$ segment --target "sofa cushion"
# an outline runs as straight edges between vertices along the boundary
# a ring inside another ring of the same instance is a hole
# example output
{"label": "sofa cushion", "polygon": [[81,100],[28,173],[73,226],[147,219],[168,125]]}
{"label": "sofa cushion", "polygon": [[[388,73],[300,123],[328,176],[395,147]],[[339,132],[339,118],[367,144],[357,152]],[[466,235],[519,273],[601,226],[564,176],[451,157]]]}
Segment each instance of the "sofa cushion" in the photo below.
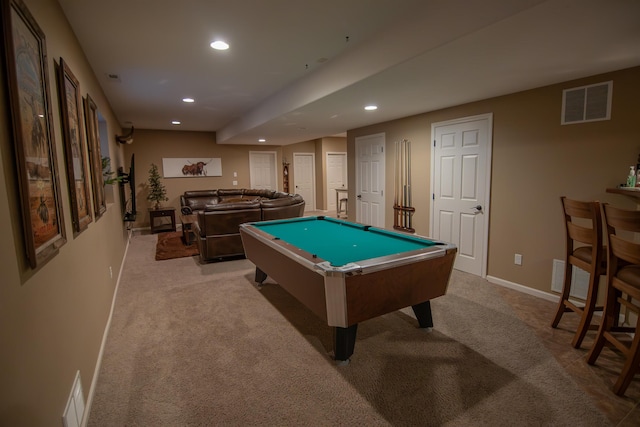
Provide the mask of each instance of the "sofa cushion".
{"label": "sofa cushion", "polygon": [[243,192],[243,196],[254,196],[262,198],[273,198],[276,191],[272,190],[262,189],[245,189]]}
{"label": "sofa cushion", "polygon": [[250,201],[259,200],[260,198],[259,196],[243,195],[225,195],[219,197],[219,203],[230,203],[246,201]]}
{"label": "sofa cushion", "polygon": [[189,207],[193,211],[197,211],[205,209],[205,206],[215,204],[219,202],[219,198],[217,195],[217,190],[201,190],[199,191],[187,191],[180,197],[181,203],[181,207]]}
{"label": "sofa cushion", "polygon": [[271,199],[261,199],[260,203],[262,207],[278,207],[292,205],[302,202],[302,197],[298,195],[287,195],[288,197],[277,198]]}
{"label": "sofa cushion", "polygon": [[244,189],[219,189],[215,191],[217,191],[217,195],[220,196],[242,196],[244,191]]}
{"label": "sofa cushion", "polygon": [[208,205],[205,206],[205,212],[214,211],[228,211],[232,210],[253,209],[259,209],[261,205],[260,204],[260,200],[256,199],[250,200],[240,200],[242,199],[232,202],[224,202]]}
{"label": "sofa cushion", "polygon": [[193,191],[185,191],[184,194],[185,197],[213,197],[218,196],[218,190],[195,190]]}

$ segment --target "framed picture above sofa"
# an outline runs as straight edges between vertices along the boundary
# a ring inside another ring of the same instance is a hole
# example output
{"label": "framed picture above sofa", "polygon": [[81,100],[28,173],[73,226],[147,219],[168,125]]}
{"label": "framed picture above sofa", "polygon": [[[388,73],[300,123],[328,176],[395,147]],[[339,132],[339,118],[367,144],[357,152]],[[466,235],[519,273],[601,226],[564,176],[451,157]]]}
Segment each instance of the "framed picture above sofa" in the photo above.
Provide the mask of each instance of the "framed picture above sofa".
{"label": "framed picture above sofa", "polygon": [[180,177],[189,177],[222,176],[222,171],[221,158],[163,158],[163,177],[167,178]]}

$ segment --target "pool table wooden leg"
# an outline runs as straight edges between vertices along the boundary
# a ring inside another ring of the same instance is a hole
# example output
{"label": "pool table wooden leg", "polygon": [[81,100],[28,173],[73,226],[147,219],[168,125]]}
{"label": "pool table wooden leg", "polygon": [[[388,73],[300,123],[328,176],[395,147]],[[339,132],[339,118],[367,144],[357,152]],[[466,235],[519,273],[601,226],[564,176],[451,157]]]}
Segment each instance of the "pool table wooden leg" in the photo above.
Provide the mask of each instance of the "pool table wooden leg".
{"label": "pool table wooden leg", "polygon": [[254,279],[258,284],[262,284],[266,279],[267,278],[267,274],[257,267],[256,268],[255,275],[255,279]]}
{"label": "pool table wooden leg", "polygon": [[411,306],[419,323],[420,328],[432,328],[433,326],[432,313],[430,305],[430,300],[422,303]]}
{"label": "pool table wooden leg", "polygon": [[357,330],[357,323],[346,328],[340,327],[334,327],[334,351],[335,361],[347,362],[352,354],[353,354],[355,345]]}

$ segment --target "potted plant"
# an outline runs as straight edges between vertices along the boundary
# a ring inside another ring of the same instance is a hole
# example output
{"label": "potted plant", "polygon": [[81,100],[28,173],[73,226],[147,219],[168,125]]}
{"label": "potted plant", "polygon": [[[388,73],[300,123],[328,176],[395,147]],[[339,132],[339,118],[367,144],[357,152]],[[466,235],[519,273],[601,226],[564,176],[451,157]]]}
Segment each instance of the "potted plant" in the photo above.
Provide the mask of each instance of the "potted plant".
{"label": "potted plant", "polygon": [[121,182],[123,177],[121,176],[114,176],[115,172],[111,170],[111,161],[110,157],[101,157],[102,163],[103,180],[105,185],[112,185]]}
{"label": "potted plant", "polygon": [[149,185],[149,193],[146,199],[154,203],[154,209],[159,209],[161,201],[167,201],[166,190],[164,186],[161,181],[161,178],[159,174],[157,165],[152,162],[149,172],[149,177],[148,181]]}

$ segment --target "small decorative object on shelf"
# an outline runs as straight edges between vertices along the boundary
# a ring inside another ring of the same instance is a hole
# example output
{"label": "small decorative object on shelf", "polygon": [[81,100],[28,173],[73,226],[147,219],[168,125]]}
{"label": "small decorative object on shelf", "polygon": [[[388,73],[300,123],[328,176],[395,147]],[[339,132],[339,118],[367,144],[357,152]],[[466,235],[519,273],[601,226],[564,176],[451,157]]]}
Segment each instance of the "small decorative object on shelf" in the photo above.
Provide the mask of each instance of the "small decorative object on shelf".
{"label": "small decorative object on shelf", "polygon": [[394,229],[405,231],[412,233],[416,231],[412,227],[412,217],[415,211],[411,204],[411,142],[403,138],[403,140],[395,143],[395,153],[396,159],[394,209]]}
{"label": "small decorative object on shelf", "polygon": [[159,210],[161,201],[167,201],[166,190],[163,184],[162,184],[160,175],[158,171],[158,167],[152,162],[149,172],[149,193],[146,199],[154,203],[154,208]]}

